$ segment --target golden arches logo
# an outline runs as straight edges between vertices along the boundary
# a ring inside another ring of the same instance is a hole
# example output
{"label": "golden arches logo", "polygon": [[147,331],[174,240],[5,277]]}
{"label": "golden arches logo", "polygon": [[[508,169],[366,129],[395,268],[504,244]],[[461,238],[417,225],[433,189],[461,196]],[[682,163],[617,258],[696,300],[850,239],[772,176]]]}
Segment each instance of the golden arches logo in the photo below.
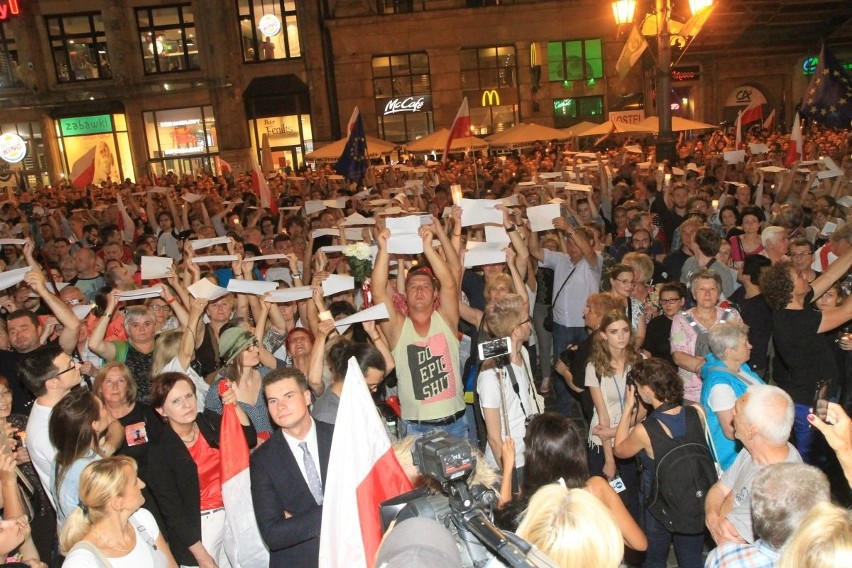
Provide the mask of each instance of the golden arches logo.
{"label": "golden arches logo", "polygon": [[481,99],[481,107],[492,106],[500,106],[500,98],[499,94],[496,90],[492,89],[490,90],[483,91]]}

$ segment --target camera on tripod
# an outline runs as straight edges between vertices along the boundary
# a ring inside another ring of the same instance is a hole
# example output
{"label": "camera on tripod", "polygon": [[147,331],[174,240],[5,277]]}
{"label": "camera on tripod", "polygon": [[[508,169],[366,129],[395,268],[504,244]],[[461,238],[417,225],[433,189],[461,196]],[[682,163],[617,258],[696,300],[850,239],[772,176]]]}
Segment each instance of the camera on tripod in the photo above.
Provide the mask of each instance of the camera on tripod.
{"label": "camera on tripod", "polygon": [[422,487],[380,504],[380,511],[383,530],[387,530],[393,520],[401,521],[415,517],[425,517],[437,520],[450,530],[459,547],[464,568],[480,568],[496,557],[505,566],[522,568],[535,567],[551,567],[556,566],[534,547],[516,535],[502,531],[493,524],[493,507],[498,502],[495,490],[479,484],[468,485],[476,466],[476,457],[468,442],[452,437],[441,431],[435,431],[416,440],[412,452],[414,463],[421,474],[437,482],[442,489],[441,494]]}

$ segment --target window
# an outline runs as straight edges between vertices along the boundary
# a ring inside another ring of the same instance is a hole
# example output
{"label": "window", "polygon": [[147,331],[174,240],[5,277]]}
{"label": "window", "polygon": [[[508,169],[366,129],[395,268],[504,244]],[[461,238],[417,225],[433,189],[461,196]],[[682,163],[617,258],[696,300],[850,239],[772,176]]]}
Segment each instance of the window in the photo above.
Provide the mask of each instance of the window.
{"label": "window", "polygon": [[107,48],[102,17],[99,13],[56,16],[45,17],[57,78],[60,83],[107,79],[112,78],[107,55]]}
{"label": "window", "polygon": [[[50,179],[45,157],[45,150],[40,122],[22,122],[20,123],[0,123],[0,135],[11,133],[19,135],[27,144],[27,152],[20,164],[22,174],[25,178],[27,187],[33,188],[38,182],[48,184]],[[0,159],[0,171],[5,166],[9,166]],[[16,182],[12,181],[5,182],[8,184]]]}
{"label": "window", "polygon": [[496,88],[516,87],[516,65],[515,48],[510,46],[461,49],[460,54],[462,91]]}
{"label": "window", "polygon": [[146,74],[166,73],[200,69],[193,14],[190,5],[168,7],[142,8],[136,10],[136,15],[143,61]]}
{"label": "window", "polygon": [[0,24],[0,87],[5,87],[18,86],[22,84],[18,67],[18,61],[16,41],[11,28],[5,21]]}
{"label": "window", "polygon": [[555,99],[553,102],[555,121],[556,128],[565,128],[586,120],[598,122],[603,115],[603,96],[592,96],[590,97],[585,97],[561,99]]}
{"label": "window", "polygon": [[428,56],[425,52],[410,53],[379,56],[372,59],[374,94],[379,125],[379,136],[387,141],[402,142],[416,139],[432,132],[431,81]]}
{"label": "window", "polygon": [[602,45],[600,39],[558,42],[550,42],[547,46],[549,81],[585,81],[603,78],[603,68]]}
{"label": "window", "polygon": [[296,7],[298,0],[238,0],[239,20],[243,56],[245,62],[255,62],[296,58],[302,57]]}
{"label": "window", "polygon": [[211,106],[206,106],[144,112],[143,117],[148,145],[149,164],[161,175],[169,171],[184,173],[192,173],[196,171],[213,171],[213,158],[218,149],[217,135],[214,114]]}

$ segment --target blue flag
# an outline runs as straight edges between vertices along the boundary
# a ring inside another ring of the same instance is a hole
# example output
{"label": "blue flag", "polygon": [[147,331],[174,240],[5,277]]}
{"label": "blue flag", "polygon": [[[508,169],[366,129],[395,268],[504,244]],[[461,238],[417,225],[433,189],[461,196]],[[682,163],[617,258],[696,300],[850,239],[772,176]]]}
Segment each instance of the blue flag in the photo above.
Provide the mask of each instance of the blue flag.
{"label": "blue flag", "polygon": [[358,108],[356,107],[350,120],[349,125],[349,137],[341,155],[334,167],[335,171],[349,180],[359,184],[363,183],[368,164],[366,135],[364,131],[363,122]]}
{"label": "blue flag", "polygon": [[817,67],[802,101],[801,114],[819,123],[830,127],[841,128],[849,128],[852,121],[852,84],[848,75],[831,53],[823,46]]}

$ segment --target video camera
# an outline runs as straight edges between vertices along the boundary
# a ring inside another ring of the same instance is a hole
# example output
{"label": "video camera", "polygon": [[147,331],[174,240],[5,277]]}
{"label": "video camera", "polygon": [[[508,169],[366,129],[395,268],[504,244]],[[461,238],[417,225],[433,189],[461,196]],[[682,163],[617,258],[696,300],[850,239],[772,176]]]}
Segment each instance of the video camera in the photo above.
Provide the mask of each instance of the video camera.
{"label": "video camera", "polygon": [[419,472],[440,484],[443,493],[438,493],[425,488],[419,488],[381,504],[380,508],[383,530],[387,530],[393,520],[401,521],[415,517],[425,517],[437,520],[450,530],[459,546],[464,568],[481,568],[496,557],[503,565],[515,568],[554,567],[553,563],[534,547],[516,535],[502,531],[493,524],[493,508],[497,501],[497,495],[494,490],[478,484],[469,487],[468,482],[476,466],[476,458],[471,447],[466,441],[450,437],[441,431],[435,431],[416,440],[412,452],[414,463]]}

